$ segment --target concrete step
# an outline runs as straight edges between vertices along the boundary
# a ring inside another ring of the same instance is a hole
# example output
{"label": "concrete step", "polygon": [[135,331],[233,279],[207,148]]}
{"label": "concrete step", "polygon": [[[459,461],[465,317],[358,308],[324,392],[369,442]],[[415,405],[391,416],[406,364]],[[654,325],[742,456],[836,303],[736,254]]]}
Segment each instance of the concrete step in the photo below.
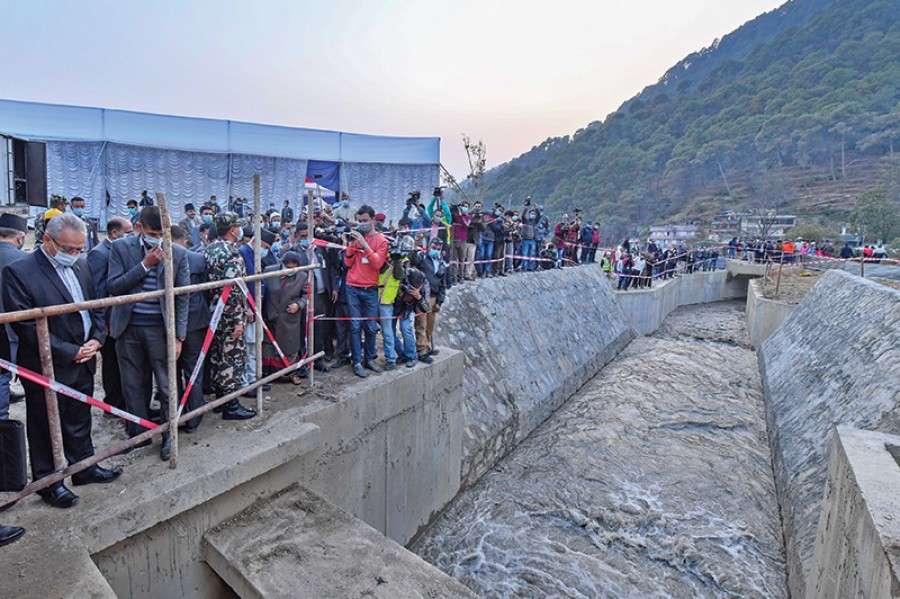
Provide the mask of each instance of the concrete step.
{"label": "concrete step", "polygon": [[220,526],[207,532],[203,540],[202,558],[242,599],[309,598],[322,599],[368,597],[390,599],[434,597],[449,598],[477,598],[473,592],[364,523],[299,485],[293,485],[267,500],[259,502]]}

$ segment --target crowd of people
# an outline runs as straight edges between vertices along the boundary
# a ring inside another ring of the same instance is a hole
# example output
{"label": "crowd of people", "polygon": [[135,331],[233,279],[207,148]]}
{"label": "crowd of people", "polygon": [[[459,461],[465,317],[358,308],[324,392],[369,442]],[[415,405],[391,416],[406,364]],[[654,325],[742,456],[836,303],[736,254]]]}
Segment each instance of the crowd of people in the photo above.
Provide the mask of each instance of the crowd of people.
{"label": "crowd of people", "polygon": [[[543,207],[527,198],[519,209],[496,204],[487,212],[480,202],[448,204],[438,187],[426,205],[417,191],[411,194],[396,225],[367,205],[353,206],[344,194],[333,204],[319,200],[295,212],[287,200],[279,209],[272,203],[260,216],[259,259],[263,272],[278,273],[263,282],[260,297],[240,285],[176,295],[173,331],[167,327],[166,303],[158,298],[117,305],[105,310],[73,312],[48,318],[56,381],[89,396],[94,394],[94,376],[100,355],[105,402],[145,420],[169,420],[169,376],[176,376],[181,394],[195,375],[186,400],[186,412],[203,406],[206,396],[236,395],[256,380],[256,328],[265,325],[276,341],[264,340],[261,371],[268,375],[321,352],[324,356],[289,372],[288,381],[299,385],[312,367],[321,372],[349,366],[357,377],[430,363],[439,352],[434,339],[435,325],[451,288],[472,280],[596,263],[621,290],[652,285],[653,280],[717,267],[718,250],[691,251],[624,240],[616,250],[600,250],[599,229],[577,211],[552,223]],[[36,219],[34,252],[23,251],[27,221],[13,214],[0,214],[0,283],[3,309],[8,312],[162,290],[168,268],[179,287],[255,274],[252,214],[246,201],[233,197],[222,207],[214,196],[200,206],[185,204],[184,218],[171,228],[172,265],[165,263],[163,220],[159,208],[145,192],[140,200],[128,202],[126,214],[108,219],[105,240],[84,213],[83,199],[53,196],[50,209]],[[54,472],[43,387],[23,379],[27,434],[34,481]],[[71,464],[94,455],[89,406],[63,397],[59,402],[66,459]],[[24,368],[41,373],[35,322],[24,321],[1,327],[3,357]],[[46,503],[63,509],[75,505],[79,498],[60,481],[39,493]],[[74,485],[113,482],[123,469],[95,466],[71,477]],[[224,420],[245,420],[257,414],[234,398],[217,409]],[[0,419],[8,418],[9,402],[21,399],[10,392],[10,372],[0,373]],[[218,303],[223,305],[203,369],[195,370]],[[168,336],[174,336],[178,357],[177,372],[169,373],[166,360]],[[160,459],[170,459],[169,434],[162,434],[159,449]],[[124,431],[132,438],[146,429],[128,420]],[[199,416],[180,426],[189,435],[202,424]],[[314,348],[307,347],[307,326],[314,326]],[[309,271],[290,271],[313,261],[319,267]],[[0,527],[0,544],[16,535]],[[314,315],[307,317],[308,302],[314,297]],[[383,361],[377,362],[379,333]]]}

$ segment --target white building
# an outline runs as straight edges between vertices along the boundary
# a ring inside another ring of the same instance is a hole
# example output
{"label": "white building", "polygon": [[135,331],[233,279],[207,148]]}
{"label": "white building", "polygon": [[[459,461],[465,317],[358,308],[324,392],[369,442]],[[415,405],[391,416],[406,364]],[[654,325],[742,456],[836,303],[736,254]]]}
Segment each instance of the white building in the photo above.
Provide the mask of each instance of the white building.
{"label": "white building", "polygon": [[649,241],[653,242],[662,247],[673,247],[687,242],[696,238],[698,234],[698,227],[694,225],[667,225],[663,226],[654,226],[650,227]]}

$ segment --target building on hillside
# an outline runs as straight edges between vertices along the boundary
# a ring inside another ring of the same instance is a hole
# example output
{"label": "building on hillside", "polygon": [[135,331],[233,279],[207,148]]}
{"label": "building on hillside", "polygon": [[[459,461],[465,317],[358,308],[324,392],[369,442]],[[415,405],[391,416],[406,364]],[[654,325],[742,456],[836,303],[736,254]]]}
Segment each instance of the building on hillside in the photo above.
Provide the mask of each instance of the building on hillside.
{"label": "building on hillside", "polygon": [[796,226],[797,220],[796,216],[788,215],[777,215],[768,217],[750,214],[741,214],[739,230],[740,236],[746,238],[758,238],[764,236],[768,239],[783,239],[787,231]]}
{"label": "building on hillside", "polygon": [[653,242],[662,247],[672,247],[687,242],[696,238],[698,234],[698,227],[695,225],[666,225],[662,226],[650,226],[649,241]]}

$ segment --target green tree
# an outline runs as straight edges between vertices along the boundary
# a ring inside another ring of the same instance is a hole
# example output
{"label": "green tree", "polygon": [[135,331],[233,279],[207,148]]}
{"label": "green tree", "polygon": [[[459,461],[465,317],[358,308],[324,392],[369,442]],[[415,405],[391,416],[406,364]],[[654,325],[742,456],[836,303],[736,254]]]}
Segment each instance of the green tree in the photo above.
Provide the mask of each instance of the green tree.
{"label": "green tree", "polygon": [[897,206],[888,200],[887,193],[884,187],[864,192],[857,200],[853,209],[850,214],[850,220],[857,233],[864,236],[866,242],[888,241],[900,234],[900,213]]}

